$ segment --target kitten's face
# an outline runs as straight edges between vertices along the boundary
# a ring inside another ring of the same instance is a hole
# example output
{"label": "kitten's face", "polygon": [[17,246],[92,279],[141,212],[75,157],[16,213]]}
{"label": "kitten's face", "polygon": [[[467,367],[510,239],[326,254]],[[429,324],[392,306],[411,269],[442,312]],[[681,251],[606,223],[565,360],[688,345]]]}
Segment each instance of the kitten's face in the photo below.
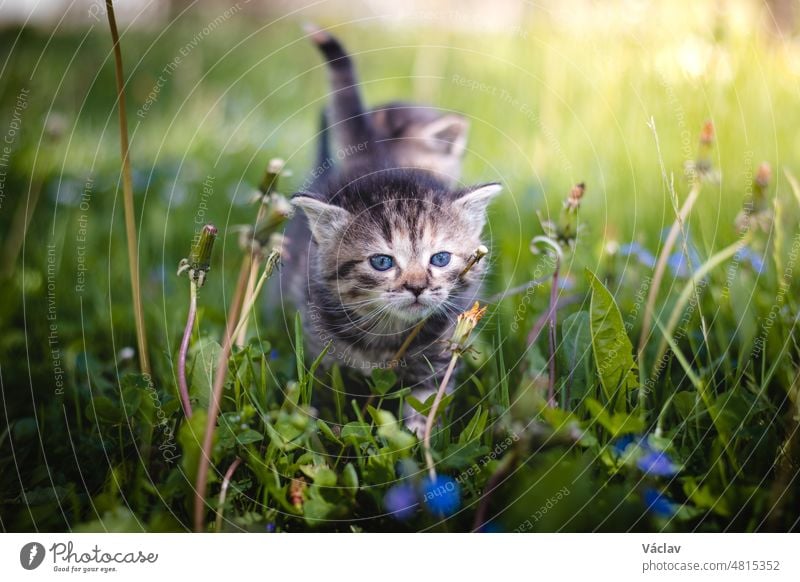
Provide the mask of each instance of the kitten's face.
{"label": "kitten's face", "polygon": [[[295,202],[305,210],[318,245],[317,258],[319,270],[327,288],[340,304],[358,316],[353,323],[364,329],[384,328],[388,330],[404,328],[436,312],[456,311],[453,302],[463,282],[459,279],[469,257],[481,243],[481,233],[485,220],[485,209],[490,199],[499,192],[500,186],[491,184],[451,199],[389,199],[367,208],[349,212],[338,207],[303,196],[295,197]],[[472,281],[480,276],[480,267],[467,274],[467,280]]]}

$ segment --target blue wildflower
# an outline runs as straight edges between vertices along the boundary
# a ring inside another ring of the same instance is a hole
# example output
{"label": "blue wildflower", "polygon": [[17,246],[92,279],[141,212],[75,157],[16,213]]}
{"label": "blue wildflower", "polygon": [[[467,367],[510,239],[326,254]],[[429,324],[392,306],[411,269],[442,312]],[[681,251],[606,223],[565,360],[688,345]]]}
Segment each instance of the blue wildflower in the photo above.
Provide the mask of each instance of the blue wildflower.
{"label": "blue wildflower", "polygon": [[276,529],[274,522],[270,522],[266,524],[265,529],[266,533],[274,533]]}
{"label": "blue wildflower", "polygon": [[757,274],[763,273],[765,265],[764,263],[763,256],[748,246],[744,246],[736,253],[736,261],[743,261],[749,263],[750,265]]}
{"label": "blue wildflower", "polygon": [[647,488],[644,492],[644,502],[650,512],[657,517],[668,518],[674,516],[677,511],[677,506],[669,498],[665,496],[659,491],[653,488]]}
{"label": "blue wildflower", "polygon": [[276,349],[272,349],[270,352],[270,360],[272,360],[273,361],[278,359],[279,357],[279,351]]}
{"label": "blue wildflower", "polygon": [[416,511],[419,504],[415,490],[413,486],[406,484],[397,484],[389,488],[384,497],[383,503],[386,510],[390,512],[393,518],[403,521],[411,518]]}
{"label": "blue wildflower", "polygon": [[611,443],[611,447],[614,452],[618,455],[622,455],[625,451],[629,445],[633,444],[639,438],[632,434],[627,434],[620,437]]}
{"label": "blue wildflower", "polygon": [[649,450],[637,460],[637,466],[645,473],[653,476],[664,477],[670,477],[674,475],[678,472],[678,468],[664,451],[660,451]]}
{"label": "blue wildflower", "polygon": [[460,507],[460,487],[452,478],[444,476],[439,476],[434,479],[428,478],[422,482],[423,499],[430,512],[436,515],[446,517],[451,515],[457,511]]}
{"label": "blue wildflower", "polygon": [[621,256],[633,256],[642,264],[650,268],[654,268],[656,263],[656,259],[654,255],[642,245],[637,242],[633,242],[621,246],[619,252]]}
{"label": "blue wildflower", "polygon": [[690,243],[687,247],[689,262],[691,269],[687,266],[686,255],[682,249],[669,256],[668,265],[674,276],[684,278],[689,277],[693,271],[696,271],[702,264],[699,254],[695,247]]}

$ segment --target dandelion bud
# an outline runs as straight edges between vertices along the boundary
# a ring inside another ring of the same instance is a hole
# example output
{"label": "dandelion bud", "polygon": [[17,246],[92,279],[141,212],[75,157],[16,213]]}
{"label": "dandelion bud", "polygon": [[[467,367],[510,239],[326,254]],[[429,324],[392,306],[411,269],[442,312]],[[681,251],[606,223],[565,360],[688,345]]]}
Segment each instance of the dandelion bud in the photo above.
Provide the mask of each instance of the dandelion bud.
{"label": "dandelion bud", "polygon": [[572,187],[565,201],[557,222],[547,221],[542,223],[545,232],[548,237],[555,240],[561,245],[565,247],[571,246],[574,243],[578,233],[578,226],[577,215],[581,202],[586,190],[585,183],[581,182]]}
{"label": "dandelion bud", "polygon": [[217,228],[212,224],[206,224],[202,229],[191,249],[189,258],[181,260],[178,270],[178,275],[181,275],[184,271],[188,272],[190,278],[200,286],[204,284],[206,275],[210,269],[211,265],[211,259],[213,248],[218,232]]}
{"label": "dandelion bud", "polygon": [[753,201],[754,211],[759,212],[768,209],[768,190],[772,175],[771,166],[766,162],[762,162],[759,166],[753,184]]}
{"label": "dandelion bud", "polygon": [[578,209],[585,192],[585,183],[582,182],[575,185],[571,190],[565,203],[565,208],[571,212],[576,212]]}
{"label": "dandelion bud", "polygon": [[456,352],[463,352],[467,350],[469,338],[480,320],[485,314],[487,307],[485,306],[481,308],[477,300],[472,307],[458,316],[454,331],[450,341],[450,350]]}
{"label": "dandelion bud", "polygon": [[715,129],[713,123],[709,120],[704,123],[700,134],[697,157],[695,161],[687,164],[687,173],[692,180],[701,180],[709,182],[716,182],[719,178],[719,174],[713,170],[712,154],[715,138]]}

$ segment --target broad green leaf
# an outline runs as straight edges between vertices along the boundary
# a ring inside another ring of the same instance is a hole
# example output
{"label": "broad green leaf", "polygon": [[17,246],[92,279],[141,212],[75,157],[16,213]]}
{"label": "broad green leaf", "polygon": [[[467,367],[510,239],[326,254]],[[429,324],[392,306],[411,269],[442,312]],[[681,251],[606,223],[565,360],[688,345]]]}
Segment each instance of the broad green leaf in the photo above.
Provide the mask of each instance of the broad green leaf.
{"label": "broad green leaf", "polygon": [[589,312],[581,311],[568,316],[562,323],[562,341],[558,353],[564,370],[567,375],[565,386],[565,392],[568,386],[570,400],[580,400],[585,396],[587,388],[591,383],[591,365],[592,343],[591,322]]}
{"label": "broad green leaf", "polygon": [[586,274],[592,289],[590,314],[591,318],[591,333],[593,353],[597,370],[606,400],[610,402],[615,410],[625,410],[629,392],[637,387],[638,383],[632,345],[626,331],[621,313],[610,292],[594,274],[587,269]]}
{"label": "broad green leaf", "polygon": [[210,338],[202,338],[193,346],[192,351],[195,355],[194,364],[191,375],[190,386],[190,395],[197,403],[197,407],[207,410],[211,396],[214,376],[221,349],[221,347],[217,342]]}

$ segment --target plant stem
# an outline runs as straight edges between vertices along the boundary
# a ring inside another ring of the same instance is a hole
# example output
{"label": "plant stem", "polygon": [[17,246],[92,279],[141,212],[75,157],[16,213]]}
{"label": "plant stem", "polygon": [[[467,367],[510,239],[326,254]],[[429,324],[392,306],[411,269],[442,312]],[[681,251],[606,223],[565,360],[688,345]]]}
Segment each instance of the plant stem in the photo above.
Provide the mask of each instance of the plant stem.
{"label": "plant stem", "polygon": [[219,496],[216,523],[216,530],[218,533],[221,531],[224,512],[224,505],[232,476],[243,460],[238,456],[229,467],[224,476],[221,486]]}
{"label": "plant stem", "polygon": [[458,352],[453,352],[449,363],[426,420],[426,424],[423,439],[424,454],[428,471],[431,479],[436,479],[436,474],[430,444],[431,433],[433,428],[434,421],[451,376],[458,359]]}
{"label": "plant stem", "polygon": [[[238,337],[241,333],[246,331],[250,311],[252,310],[263,286],[266,281],[270,276],[279,257],[278,251],[273,251],[267,259],[264,271],[257,283],[251,290],[249,282],[251,277],[248,277],[248,282],[243,301],[243,305],[238,322],[233,332],[233,337]],[[259,262],[254,258],[252,264],[258,269]],[[252,275],[252,268],[250,271]]]}
{"label": "plant stem", "polygon": [[211,458],[211,452],[215,430],[219,413],[228,364],[233,342],[233,332],[239,315],[250,267],[251,253],[246,253],[241,267],[234,294],[229,308],[228,317],[224,339],[217,363],[203,440],[199,464],[195,484],[195,494],[193,518],[195,531],[199,532],[203,531],[205,508],[205,502]]}
{"label": "plant stem", "polygon": [[197,285],[194,280],[190,280],[190,299],[186,325],[184,331],[180,347],[178,366],[178,382],[181,401],[185,416],[190,419],[192,415],[192,407],[190,402],[189,391],[186,376],[186,366],[187,356],[190,340],[196,317],[197,303]]}
{"label": "plant stem", "polygon": [[549,327],[548,340],[549,356],[548,365],[549,369],[548,388],[548,404],[551,408],[556,406],[555,395],[555,386],[557,371],[555,354],[556,346],[558,285],[561,261],[563,254],[558,244],[548,237],[542,236],[537,236],[532,239],[531,244],[532,247],[540,243],[550,247],[553,251],[555,259],[554,270],[552,276],[552,285],[549,300],[549,306],[548,317]]}
{"label": "plant stem", "polygon": [[[679,234],[682,230],[682,226],[687,220],[702,188],[702,182],[699,178],[695,178],[688,196],[673,222],[663,247],[658,257],[648,294],[644,312],[642,328],[637,351],[637,358],[640,371],[644,369],[644,353],[650,335],[658,292],[668,263],[669,257]],[[654,119],[652,117],[648,125],[653,133],[662,175],[662,179],[669,190],[673,206],[677,209],[677,198],[672,181],[668,180],[664,163]]]}
{"label": "plant stem", "polygon": [[127,126],[126,105],[124,91],[123,66],[118,31],[114,13],[113,0],[106,0],[107,13],[113,45],[120,134],[120,144],[122,160],[122,174],[124,209],[133,307],[137,339],[139,361],[142,372],[147,375],[151,375],[139,277],[139,267],[138,244],[135,220],[135,212]]}

